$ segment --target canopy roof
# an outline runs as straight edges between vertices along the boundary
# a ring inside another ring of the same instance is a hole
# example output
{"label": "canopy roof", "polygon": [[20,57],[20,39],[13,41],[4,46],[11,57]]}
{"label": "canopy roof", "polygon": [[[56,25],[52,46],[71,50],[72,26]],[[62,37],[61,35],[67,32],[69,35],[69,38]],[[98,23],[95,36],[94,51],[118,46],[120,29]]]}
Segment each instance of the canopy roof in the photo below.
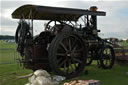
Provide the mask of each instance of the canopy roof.
{"label": "canopy roof", "polygon": [[32,14],[32,18],[36,20],[60,20],[73,21],[77,21],[80,16],[85,15],[94,15],[99,16],[97,15],[101,16],[105,16],[106,14],[105,12],[101,11],[92,11],[80,9],[67,8],[53,7],[46,6],[32,5],[24,5],[20,7],[15,10],[12,14],[12,18],[19,19],[20,19],[22,15],[23,15],[25,19],[29,19],[30,14]]}

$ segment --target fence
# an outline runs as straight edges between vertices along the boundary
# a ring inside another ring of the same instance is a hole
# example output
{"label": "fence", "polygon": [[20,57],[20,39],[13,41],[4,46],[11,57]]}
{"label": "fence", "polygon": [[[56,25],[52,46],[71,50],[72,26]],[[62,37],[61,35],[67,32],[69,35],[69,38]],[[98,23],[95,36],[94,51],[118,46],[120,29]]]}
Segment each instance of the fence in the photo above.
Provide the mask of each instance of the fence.
{"label": "fence", "polygon": [[[17,63],[19,58],[20,58],[20,54],[16,51],[16,45],[17,44],[8,42],[2,41],[0,39],[0,64],[10,64]],[[128,46],[124,46],[126,47],[114,47],[115,51],[116,59],[123,60],[128,60]]]}
{"label": "fence", "polygon": [[127,60],[128,62],[128,46],[124,46],[126,47],[116,47],[115,50],[116,59],[119,60]]}
{"label": "fence", "polygon": [[16,50],[16,44],[15,43],[11,43],[3,42],[1,43],[0,41],[0,64],[12,64],[17,63],[17,59],[18,59],[20,55],[19,54]]}

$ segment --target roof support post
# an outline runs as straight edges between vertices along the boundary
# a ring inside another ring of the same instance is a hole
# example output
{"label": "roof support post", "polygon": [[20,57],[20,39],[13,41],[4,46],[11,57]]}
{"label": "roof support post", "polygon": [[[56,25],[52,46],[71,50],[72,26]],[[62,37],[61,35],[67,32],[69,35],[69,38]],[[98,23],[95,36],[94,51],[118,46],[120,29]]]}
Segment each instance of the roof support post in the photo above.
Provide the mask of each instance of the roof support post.
{"label": "roof support post", "polygon": [[97,16],[92,15],[91,17],[92,19],[93,29],[97,29]]}

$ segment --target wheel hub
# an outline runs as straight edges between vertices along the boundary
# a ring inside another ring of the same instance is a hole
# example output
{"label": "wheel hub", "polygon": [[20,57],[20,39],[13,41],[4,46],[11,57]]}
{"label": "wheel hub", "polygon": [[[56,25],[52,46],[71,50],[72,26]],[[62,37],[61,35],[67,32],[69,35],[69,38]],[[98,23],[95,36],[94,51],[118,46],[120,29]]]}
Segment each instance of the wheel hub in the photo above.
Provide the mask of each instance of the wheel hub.
{"label": "wheel hub", "polygon": [[69,57],[71,57],[72,56],[70,51],[68,51],[67,53],[66,51],[66,56]]}
{"label": "wheel hub", "polygon": [[70,55],[72,54],[67,54],[68,57],[72,56]]}

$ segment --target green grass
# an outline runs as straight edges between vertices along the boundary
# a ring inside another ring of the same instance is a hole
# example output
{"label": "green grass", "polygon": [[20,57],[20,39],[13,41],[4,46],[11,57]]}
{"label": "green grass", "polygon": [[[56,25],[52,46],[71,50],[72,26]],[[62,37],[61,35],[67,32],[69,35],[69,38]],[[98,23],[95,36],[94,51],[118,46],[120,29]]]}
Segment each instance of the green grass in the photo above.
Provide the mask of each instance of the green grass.
{"label": "green grass", "polygon": [[[9,43],[4,41],[0,41],[0,49],[3,49],[3,50],[1,50],[0,51],[0,63],[13,63],[11,64],[0,64],[0,85],[24,85],[27,81],[27,79],[17,79],[18,75],[19,76],[25,75],[32,72],[32,71],[27,69],[23,69],[23,67],[21,66],[17,66],[19,65],[15,63],[17,62],[13,59],[17,56],[15,55],[18,55],[16,51],[16,44],[14,43]],[[7,49],[9,50],[4,50],[4,49]]]}
{"label": "green grass", "polygon": [[122,46],[128,46],[128,43],[126,42],[120,42],[119,44]]}
{"label": "green grass", "polygon": [[[76,80],[83,79],[81,80],[93,79],[100,80],[101,82],[101,84],[99,85],[128,85],[128,75],[127,77],[126,72],[128,72],[128,67],[126,66],[120,66],[116,65],[110,70],[106,70],[99,68],[94,64],[90,66],[88,66],[84,69],[88,70],[88,74],[87,76],[84,72],[79,75],[81,76],[68,80],[63,81],[66,82],[72,80]],[[20,67],[15,64],[6,64],[4,65],[0,65],[0,85],[23,85],[28,82],[28,79],[27,78],[21,79],[16,78],[19,76],[21,76],[31,73],[32,71],[27,69],[23,69],[23,67]],[[61,85],[63,83],[62,81]]]}
{"label": "green grass", "polygon": [[[64,82],[77,79],[87,80],[88,79],[94,79],[102,81],[100,85],[128,85],[128,75],[127,77],[126,72],[128,72],[128,66],[122,66],[116,65],[110,70],[105,70],[97,67],[96,63],[94,61],[93,65],[88,66],[84,69],[88,70],[88,75],[86,75],[83,71],[80,75],[80,76],[69,80],[65,80]],[[23,85],[28,82],[28,79],[27,78],[21,79],[16,78],[19,76],[21,76],[31,73],[32,71],[27,69],[23,69],[23,67],[22,66],[18,66],[18,65],[14,63],[15,64],[0,64],[0,85]],[[0,54],[0,60],[1,58],[0,63],[2,61],[6,62],[4,61],[12,61],[13,63],[13,55],[12,51],[8,51],[10,50],[6,51],[1,51]],[[1,46],[2,44],[1,48],[11,48],[16,49],[16,44],[14,43],[7,43],[3,41],[0,41]],[[61,84],[63,83],[62,81]]]}
{"label": "green grass", "polygon": [[0,49],[6,49],[7,48],[16,49],[16,44],[14,43],[10,43],[0,40]]}
{"label": "green grass", "polygon": [[102,81],[101,82],[101,84],[99,85],[128,85],[128,81],[127,83],[128,79],[128,75],[127,77],[126,72],[128,72],[128,67],[126,66],[116,66],[118,65],[114,66],[111,70],[106,70],[99,68],[94,64],[94,65],[89,66],[86,68],[88,71],[88,75],[85,75],[84,71],[83,73],[80,73],[82,74],[78,77],[71,80],[79,80],[79,79],[83,80],[94,79]]}
{"label": "green grass", "polygon": [[14,58],[16,55],[17,54],[16,49],[16,44],[14,43],[9,43],[4,41],[0,41],[0,63],[13,63],[14,62]]}
{"label": "green grass", "polygon": [[19,67],[18,65],[14,64],[5,64],[3,65],[4,64],[0,65],[0,85],[23,85],[28,82],[27,78],[23,79],[19,79],[16,77],[21,76],[22,76],[32,72],[31,70],[23,69],[23,67]]}

